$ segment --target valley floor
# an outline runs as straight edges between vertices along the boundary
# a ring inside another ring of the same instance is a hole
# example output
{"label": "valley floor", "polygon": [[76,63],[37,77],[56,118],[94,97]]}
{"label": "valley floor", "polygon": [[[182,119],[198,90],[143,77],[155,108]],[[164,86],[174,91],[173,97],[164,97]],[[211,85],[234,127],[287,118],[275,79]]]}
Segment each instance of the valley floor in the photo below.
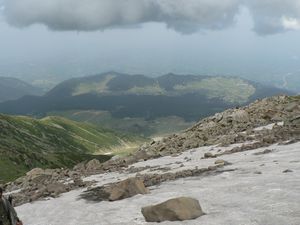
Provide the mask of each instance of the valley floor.
{"label": "valley floor", "polygon": [[[163,222],[162,225],[176,225],[183,224],[196,225],[200,224],[215,225],[300,225],[300,142],[288,145],[275,145],[265,148],[225,155],[220,158],[231,163],[206,176],[190,177],[163,183],[157,186],[150,187],[150,194],[144,195],[138,195],[131,198],[113,202],[92,202],[82,199],[80,195],[85,189],[72,191],[64,194],[60,198],[26,204],[16,208],[20,217],[26,225],[128,225],[155,224],[153,223],[146,223],[141,212],[141,208],[148,205],[159,203],[174,197],[186,196],[198,199],[206,215],[195,220],[180,222]],[[223,148],[212,146],[193,149],[175,157],[170,156],[138,163],[133,165],[136,169],[151,166],[139,173],[165,173],[167,168],[171,172],[196,168],[206,168],[214,164],[217,159],[203,159],[204,152],[222,152],[229,148]],[[111,173],[101,174],[85,178],[85,180],[96,180],[98,186],[137,175],[128,171],[123,173]],[[266,154],[253,154],[267,149],[273,150]]]}

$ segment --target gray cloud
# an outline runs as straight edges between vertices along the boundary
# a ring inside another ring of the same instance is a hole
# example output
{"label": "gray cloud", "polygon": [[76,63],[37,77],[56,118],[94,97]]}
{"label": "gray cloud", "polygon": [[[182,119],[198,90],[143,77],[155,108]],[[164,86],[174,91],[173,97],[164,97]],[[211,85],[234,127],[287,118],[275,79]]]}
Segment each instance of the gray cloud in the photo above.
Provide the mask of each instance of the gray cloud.
{"label": "gray cloud", "polygon": [[271,34],[282,32],[290,30],[300,30],[300,0],[248,0],[246,4],[253,16],[254,21],[255,25],[254,29],[257,33],[262,35]]}
{"label": "gray cloud", "polygon": [[217,29],[226,27],[232,24],[235,16],[238,10],[238,0],[137,0],[42,0],[5,0],[5,15],[9,23],[18,27],[25,27],[34,24],[44,24],[54,30],[83,30],[88,31],[109,29],[110,28],[136,25],[147,22],[161,22],[167,24],[167,26],[183,33],[189,32],[193,32],[200,29]]}
{"label": "gray cloud", "polygon": [[296,30],[300,29],[300,0],[197,0],[83,0],[4,0],[4,12],[7,22],[12,25],[19,27],[25,27],[34,24],[43,24],[53,30],[73,30],[86,31],[103,30],[118,27],[125,27],[138,25],[147,22],[159,22],[164,23],[170,28],[182,33],[191,33],[200,30],[205,30],[222,29],[230,26],[234,24],[237,15],[241,6],[248,8],[253,16],[255,24],[254,30],[259,34],[269,34],[291,30]]}

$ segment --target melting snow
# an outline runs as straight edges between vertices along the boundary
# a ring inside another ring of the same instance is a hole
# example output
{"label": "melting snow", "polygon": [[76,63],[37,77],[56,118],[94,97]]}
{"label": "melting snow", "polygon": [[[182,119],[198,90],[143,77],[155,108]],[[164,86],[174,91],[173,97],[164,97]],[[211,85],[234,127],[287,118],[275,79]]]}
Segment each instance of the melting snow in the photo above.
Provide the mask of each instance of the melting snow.
{"label": "melting snow", "polygon": [[[131,198],[115,202],[89,202],[78,197],[85,189],[76,190],[64,194],[59,198],[36,202],[17,207],[17,211],[20,217],[26,225],[125,225],[157,224],[155,223],[146,223],[141,213],[141,207],[159,203],[173,197],[188,196],[198,199],[203,209],[208,214],[195,220],[180,222],[165,222],[161,225],[178,225],[182,224],[195,225],[201,224],[210,225],[263,225],[300,225],[300,143],[283,146],[274,145],[267,148],[273,151],[267,154],[254,155],[257,152],[263,152],[265,148],[222,156],[221,158],[233,164],[224,169],[237,169],[230,172],[225,172],[210,176],[191,177],[168,182],[150,188],[151,193],[146,195],[138,195]],[[206,167],[214,163],[215,159],[201,159],[204,153],[209,151],[213,152],[224,151],[229,148],[212,147],[204,147],[188,151],[176,157],[164,157],[134,164],[134,167],[154,166],[159,167],[171,167],[172,171],[198,167]],[[109,173],[92,176],[84,179],[98,181],[97,186],[135,176],[135,173],[126,173]],[[289,173],[282,173],[287,169],[293,170]],[[177,167],[183,163],[184,167]]]}

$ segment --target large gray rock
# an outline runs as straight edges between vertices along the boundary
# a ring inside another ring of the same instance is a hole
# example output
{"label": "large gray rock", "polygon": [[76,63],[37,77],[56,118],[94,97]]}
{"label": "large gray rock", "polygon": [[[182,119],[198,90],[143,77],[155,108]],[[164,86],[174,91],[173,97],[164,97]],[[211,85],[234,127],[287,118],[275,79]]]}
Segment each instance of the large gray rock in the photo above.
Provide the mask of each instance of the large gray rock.
{"label": "large gray rock", "polygon": [[143,182],[141,179],[137,178],[129,178],[117,184],[110,190],[109,191],[110,195],[109,198],[110,201],[114,201],[123,199],[131,197],[138,194],[145,194],[149,193],[149,190],[145,187]]}
{"label": "large gray rock", "polygon": [[181,198],[177,198],[171,199],[167,201],[157,205],[149,206],[142,208],[142,213],[145,218],[146,222],[152,222],[175,221],[179,221],[190,220],[195,219],[205,214],[202,210],[198,200],[192,198],[186,197],[179,197]]}

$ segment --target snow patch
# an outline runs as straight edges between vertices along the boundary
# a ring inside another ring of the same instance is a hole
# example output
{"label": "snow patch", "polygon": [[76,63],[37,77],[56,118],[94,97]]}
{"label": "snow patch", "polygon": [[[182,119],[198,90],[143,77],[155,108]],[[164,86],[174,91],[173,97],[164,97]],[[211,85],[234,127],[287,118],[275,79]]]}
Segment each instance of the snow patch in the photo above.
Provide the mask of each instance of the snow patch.
{"label": "snow patch", "polygon": [[[158,186],[150,187],[151,193],[146,195],[138,195],[131,198],[113,202],[89,202],[79,197],[87,189],[81,189],[65,193],[59,198],[22,205],[16,208],[25,225],[90,225],[94,224],[109,225],[128,225],[157,224],[155,223],[146,223],[141,213],[141,207],[159,203],[173,197],[188,196],[198,199],[206,215],[195,220],[179,222],[163,222],[162,225],[196,225],[200,224],[211,225],[229,224],[234,225],[258,225],[265,224],[280,225],[284,224],[295,225],[300,225],[300,215],[299,211],[300,205],[300,159],[300,142],[294,144],[281,146],[276,144],[267,148],[273,151],[267,154],[253,154],[267,149],[261,148],[255,150],[231,154],[222,156],[222,159],[233,163],[225,168],[237,170],[204,177],[191,177],[163,183]],[[212,146],[190,150],[176,157],[164,157],[134,164],[135,167],[154,166],[164,167],[169,166],[176,170],[178,169],[173,162],[179,161],[183,163],[185,169],[195,166],[206,166],[216,159],[201,159],[205,151],[224,151],[228,149]],[[83,180],[96,180],[98,185],[114,182],[135,175],[135,173],[118,173],[114,172],[87,177]],[[292,173],[282,173],[287,169],[291,169]],[[187,162],[186,157],[192,158]]]}

